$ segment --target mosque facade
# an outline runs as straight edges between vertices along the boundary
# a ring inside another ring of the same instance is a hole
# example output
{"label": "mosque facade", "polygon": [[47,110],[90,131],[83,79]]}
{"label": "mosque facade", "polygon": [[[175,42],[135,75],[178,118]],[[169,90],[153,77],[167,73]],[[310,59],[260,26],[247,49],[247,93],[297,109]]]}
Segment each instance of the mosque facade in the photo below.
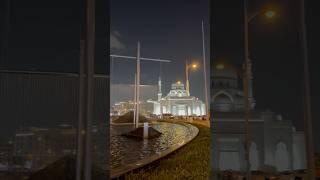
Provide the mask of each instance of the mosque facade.
{"label": "mosque facade", "polygon": [[[241,80],[241,74],[238,69],[230,65],[221,63],[214,63],[214,69],[211,73],[211,91],[210,110],[212,119],[211,122],[212,148],[211,153],[211,162],[213,166],[213,170],[227,170],[246,171],[245,148],[245,97],[240,84]],[[253,93],[252,75],[248,83],[249,105],[250,112],[249,123],[249,138],[250,146],[249,152],[250,170],[264,170],[271,167],[277,171],[297,170],[306,168],[306,157],[304,137],[304,132],[297,131],[290,120],[285,119],[280,115],[268,110],[264,111],[255,109],[256,104]],[[251,72],[251,66],[249,66],[249,72]]]}
{"label": "mosque facade", "polygon": [[179,81],[171,85],[171,89],[167,95],[167,96],[163,97],[162,95],[161,86],[161,79],[159,78],[158,84],[158,88],[157,101],[149,100],[148,102],[154,103],[153,104],[153,114],[158,115],[166,114],[170,114],[174,116],[202,116],[206,115],[206,111],[205,104],[200,100],[196,97],[190,95],[188,88],[186,90],[183,83]]}

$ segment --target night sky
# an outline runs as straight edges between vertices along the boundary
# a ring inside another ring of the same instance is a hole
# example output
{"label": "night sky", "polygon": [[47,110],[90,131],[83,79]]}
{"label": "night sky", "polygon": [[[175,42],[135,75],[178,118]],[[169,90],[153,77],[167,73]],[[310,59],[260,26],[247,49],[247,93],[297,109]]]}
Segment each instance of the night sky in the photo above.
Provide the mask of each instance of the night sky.
{"label": "night sky", "polygon": [[[169,92],[171,84],[179,80],[185,82],[185,62],[188,58],[190,62],[194,61],[200,63],[200,68],[194,71],[190,71],[190,88],[191,94],[204,100],[204,87],[202,57],[202,46],[201,21],[204,20],[207,57],[209,57],[210,32],[209,31],[209,0],[203,0],[198,1],[190,0],[163,0],[159,1],[141,0],[134,1],[120,0],[111,0],[111,17],[111,53],[125,55],[136,56],[137,42],[140,41],[141,45],[141,56],[151,58],[159,58],[172,60],[172,63],[142,62],[141,67],[141,84],[157,84],[158,77],[161,76],[163,82],[163,94],[165,95]],[[135,64],[134,60],[115,59],[113,65],[111,66],[113,70],[111,75],[112,83],[134,83]],[[207,58],[207,70],[209,78],[209,58]]]}
{"label": "night sky", "polygon": [[[50,1],[32,0],[28,1],[20,0],[10,0],[11,3],[9,17],[9,27],[6,22],[7,0],[3,0],[0,5],[1,9],[1,24],[3,25],[1,29],[1,44],[2,50],[1,69],[20,70],[48,71],[55,72],[77,72],[79,68],[79,53],[81,32],[84,32],[84,0],[54,0]],[[109,34],[107,18],[108,18],[108,2],[104,0],[96,0],[96,73],[106,73],[108,68],[107,65],[106,55],[108,44],[107,34]]]}
{"label": "night sky", "polygon": [[[139,0],[135,1],[121,0],[111,0],[110,16],[111,24],[110,28],[112,53],[135,56],[137,40],[141,42],[141,52],[143,57],[173,59],[172,63],[168,64],[150,63],[142,63],[142,83],[149,84],[155,84],[160,74],[165,82],[163,90],[166,94],[171,83],[177,80],[184,80],[184,64],[186,58],[197,59],[201,62],[201,20],[205,21],[207,50],[209,47],[209,13],[208,0],[165,0],[157,1]],[[83,0],[59,0],[51,1],[29,0],[13,0],[11,8],[9,34],[5,35],[6,28],[0,28],[1,34],[1,69],[37,70],[43,71],[77,72],[79,56],[79,39],[83,22]],[[256,11],[261,7],[271,7],[276,9],[277,17],[271,21],[266,20],[263,16],[258,16],[250,26],[250,54],[253,62],[254,84],[254,95],[257,101],[257,109],[270,109],[283,115],[285,119],[292,120],[298,130],[303,130],[302,111],[302,63],[298,33],[298,11],[297,0],[284,0],[280,1],[272,0],[250,0],[250,12]],[[243,59],[242,2],[243,1],[226,0],[222,1],[212,1],[213,24],[211,24],[213,52],[210,60],[227,60],[240,67]],[[318,84],[320,75],[320,68],[318,47],[320,27],[318,21],[320,12],[316,10],[317,5],[309,3],[307,9],[308,35],[311,82],[312,104],[315,146],[320,150],[319,136],[320,116],[317,105],[320,100],[320,88]],[[98,7],[97,34],[98,47],[96,68],[98,73],[106,72],[108,68],[105,47],[101,45],[107,41],[106,34],[109,34],[105,18],[107,11],[101,0]],[[114,65],[113,83],[133,83],[134,63],[129,61],[117,61]],[[203,85],[202,70],[190,73],[191,94],[203,98]],[[1,27],[5,27],[5,12],[6,2],[2,0],[0,6]],[[8,37],[8,44],[4,43],[4,37]]]}
{"label": "night sky", "polygon": [[[82,21],[81,16],[82,8],[80,1],[64,1],[60,0],[56,1],[48,1],[32,0],[30,1],[16,0],[11,1],[10,16],[10,23],[8,37],[8,53],[6,58],[1,61],[3,69],[32,70],[75,72],[78,68],[77,62],[79,58],[79,45],[80,29]],[[5,5],[6,1],[0,1]],[[6,11],[0,11],[3,13]]]}

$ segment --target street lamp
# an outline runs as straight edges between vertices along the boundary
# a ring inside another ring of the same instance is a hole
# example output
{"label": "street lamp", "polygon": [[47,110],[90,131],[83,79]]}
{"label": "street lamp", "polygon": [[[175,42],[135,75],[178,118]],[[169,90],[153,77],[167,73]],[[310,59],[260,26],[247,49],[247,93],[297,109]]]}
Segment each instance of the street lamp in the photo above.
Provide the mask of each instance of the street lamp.
{"label": "street lamp", "polygon": [[[302,47],[303,69],[304,77],[304,106],[305,120],[304,118],[305,124],[305,131],[306,135],[305,136],[307,153],[308,175],[309,179],[314,179],[315,175],[314,154],[313,140],[312,133],[312,119],[311,114],[310,91],[308,63],[307,42],[307,33],[305,19],[305,0],[300,0],[300,32],[301,41]],[[244,23],[245,55],[245,80],[244,85],[246,101],[246,149],[247,171],[247,179],[250,179],[250,174],[249,151],[249,130],[248,126],[249,114],[249,94],[248,92],[251,75],[250,67],[251,63],[249,58],[248,43],[248,24],[258,15],[256,14],[249,19],[247,13],[247,1],[249,0],[244,0]],[[272,10],[268,10],[264,14],[266,18],[273,18],[276,16],[276,12]]]}
{"label": "street lamp", "polygon": [[[252,99],[252,90],[250,89],[251,85],[251,81],[252,77],[251,72],[251,61],[249,57],[249,47],[248,28],[249,24],[253,21],[258,14],[260,14],[260,11],[254,15],[250,17],[248,17],[248,11],[247,13],[248,4],[248,0],[244,0],[244,56],[245,60],[244,67],[244,78],[243,78],[245,102],[245,149],[246,171],[246,179],[249,180],[251,179],[250,168],[250,160],[249,156],[250,140],[249,124],[250,112],[250,103]],[[273,18],[275,17],[275,13],[273,10],[269,10],[265,12],[265,16],[268,18]]]}
{"label": "street lamp", "polygon": [[265,14],[265,15],[267,18],[271,18],[275,17],[276,14],[275,13],[273,10],[268,10]]}
{"label": "street lamp", "polygon": [[[264,16],[265,18],[272,19],[276,17],[276,13],[275,10],[271,9],[269,9],[264,12]],[[252,15],[251,16],[247,15],[247,23],[249,23],[249,24],[253,22],[253,21],[257,16],[261,14],[261,10]]]}
{"label": "street lamp", "polygon": [[190,64],[189,65],[187,60],[186,63],[185,69],[186,77],[186,87],[187,95],[190,96],[190,92],[189,81],[189,69],[194,69],[194,70],[198,68],[198,64],[194,63]]}

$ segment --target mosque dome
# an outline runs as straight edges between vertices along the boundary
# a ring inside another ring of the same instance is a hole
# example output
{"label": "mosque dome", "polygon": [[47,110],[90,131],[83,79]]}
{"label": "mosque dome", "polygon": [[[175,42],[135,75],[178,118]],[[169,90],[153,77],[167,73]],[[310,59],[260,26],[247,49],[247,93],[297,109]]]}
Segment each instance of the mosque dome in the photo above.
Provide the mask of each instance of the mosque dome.
{"label": "mosque dome", "polygon": [[212,73],[214,78],[225,78],[238,79],[238,72],[237,68],[236,68],[230,64],[225,62],[217,62],[213,64],[213,71]]}

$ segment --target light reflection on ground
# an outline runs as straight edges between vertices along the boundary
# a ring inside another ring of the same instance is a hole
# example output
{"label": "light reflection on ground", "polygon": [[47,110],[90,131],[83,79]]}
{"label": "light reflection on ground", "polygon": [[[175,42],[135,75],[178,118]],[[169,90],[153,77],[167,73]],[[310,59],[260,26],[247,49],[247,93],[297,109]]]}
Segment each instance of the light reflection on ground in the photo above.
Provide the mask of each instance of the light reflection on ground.
{"label": "light reflection on ground", "polygon": [[153,139],[145,140],[141,140],[120,136],[120,134],[127,132],[133,129],[133,125],[111,125],[110,129],[111,137],[111,169],[117,168],[124,164],[130,164],[138,161],[155,154],[158,154],[172,146],[180,144],[186,140],[186,139],[190,139],[193,134],[191,131],[196,130],[190,125],[186,124],[186,125],[161,122],[161,123],[150,124],[152,127],[163,133],[160,137]]}

